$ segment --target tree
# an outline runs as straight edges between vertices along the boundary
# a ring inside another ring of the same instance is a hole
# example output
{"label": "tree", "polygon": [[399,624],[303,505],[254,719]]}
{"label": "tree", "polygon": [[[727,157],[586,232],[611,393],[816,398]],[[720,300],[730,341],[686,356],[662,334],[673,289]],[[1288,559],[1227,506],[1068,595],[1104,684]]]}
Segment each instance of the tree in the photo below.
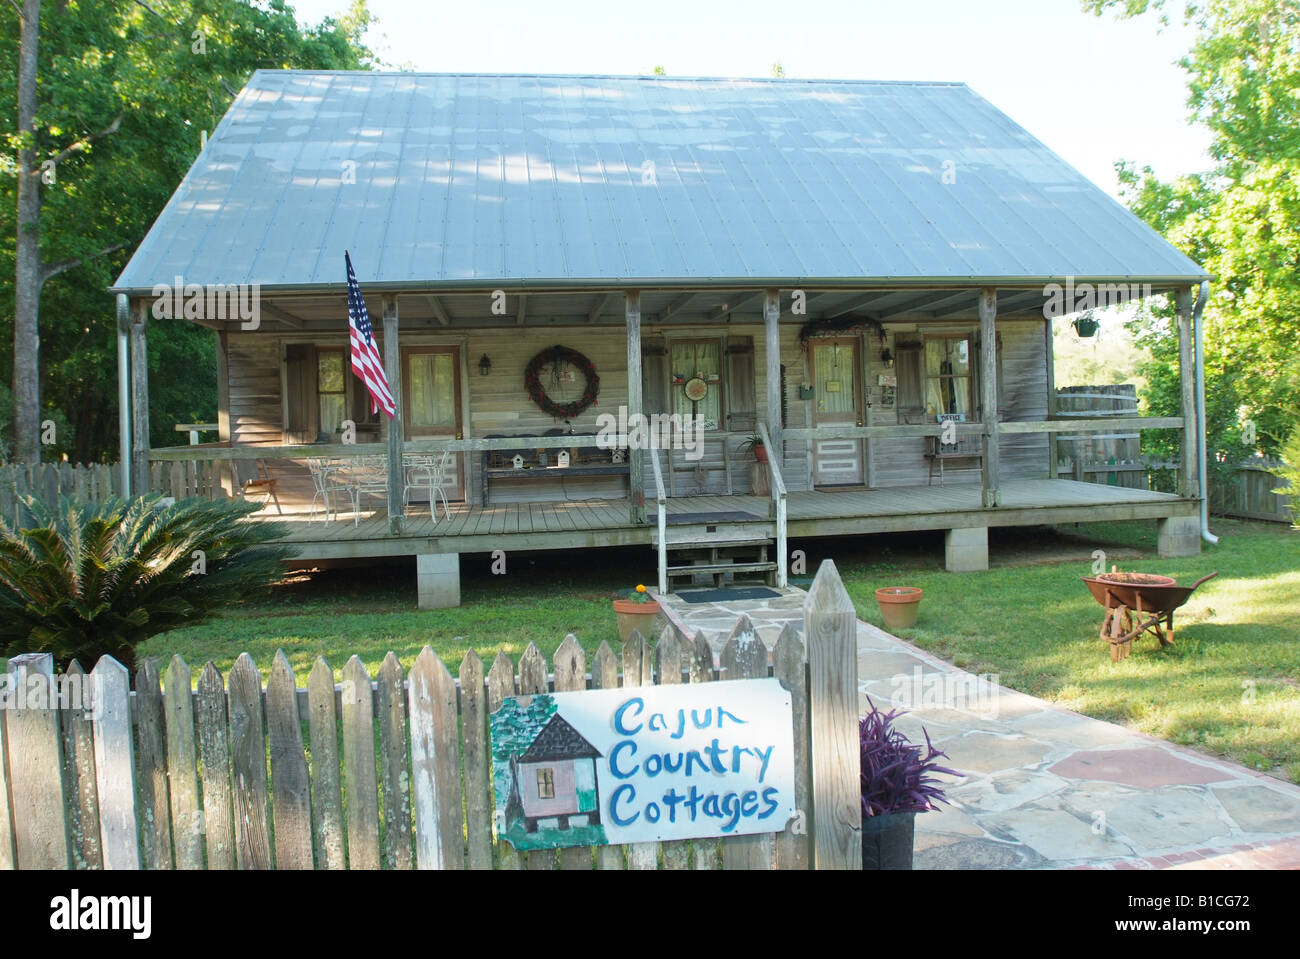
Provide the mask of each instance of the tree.
{"label": "tree", "polygon": [[[1211,131],[1212,170],[1164,183],[1150,167],[1118,163],[1124,198],[1132,210],[1217,277],[1204,317],[1208,447],[1212,475],[1255,449],[1274,455],[1300,423],[1293,399],[1300,387],[1296,364],[1300,357],[1300,97],[1300,6],[1293,0],[1209,0],[1184,10],[1185,20],[1197,30],[1193,48],[1180,63],[1187,74],[1191,116]],[[1177,414],[1179,393],[1176,335],[1168,308],[1147,310],[1132,326],[1141,343],[1150,347],[1153,359],[1142,370],[1150,384],[1143,398],[1157,415]],[[1165,19],[1166,0],[1084,0],[1084,9],[1100,14],[1111,9],[1124,18],[1154,12]]]}
{"label": "tree", "polygon": [[[4,122],[10,129],[0,220],[14,245],[0,244],[0,269],[13,268],[15,287],[0,289],[0,327],[13,320],[14,455],[23,460],[36,458],[36,431],[42,418],[65,419],[72,436],[59,435],[56,449],[82,461],[98,458],[115,447],[116,407],[113,304],[105,291],[199,152],[201,130],[212,130],[253,70],[263,68],[359,69],[374,62],[360,38],[372,20],[363,0],[354,0],[346,15],[301,28],[283,0],[103,0],[78,4],[24,0],[24,18],[7,17],[1,25],[9,41],[0,55],[12,69],[0,71],[0,103],[18,106]],[[151,337],[150,376],[157,442],[172,442],[172,422],[206,420],[215,416],[215,356],[211,331],[175,322],[163,337]],[[27,24],[32,9],[39,32]]]}

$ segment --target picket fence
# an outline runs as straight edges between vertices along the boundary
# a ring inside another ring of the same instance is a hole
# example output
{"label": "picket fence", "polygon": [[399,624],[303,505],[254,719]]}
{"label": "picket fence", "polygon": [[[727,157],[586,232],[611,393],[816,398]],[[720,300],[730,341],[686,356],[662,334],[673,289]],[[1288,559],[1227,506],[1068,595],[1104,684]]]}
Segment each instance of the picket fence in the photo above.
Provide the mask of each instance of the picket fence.
{"label": "picket fence", "polygon": [[[857,868],[860,864],[858,797],[856,623],[851,602],[829,560],[820,571],[805,607],[805,636],[813,637],[808,658],[798,630],[788,624],[770,654],[747,617],[741,616],[716,662],[707,641],[665,628],[654,646],[635,633],[618,656],[603,642],[588,667],[584,651],[571,634],[555,650],[552,671],[532,643],[516,663],[500,651],[488,667],[474,650],[465,655],[455,679],[433,650],[425,646],[407,676],[391,651],[373,678],[356,655],[348,660],[337,685],[330,665],[319,658],[302,689],[286,657],[278,651],[265,683],[248,653],[240,654],[226,680],[209,661],[193,687],[190,667],[177,655],[161,674],[151,661],[140,665],[131,691],[127,669],[106,655],[88,676],[76,662],[56,678],[49,654],[26,654],[9,660],[10,692],[40,686],[54,696],[44,704],[32,695],[0,712],[5,734],[0,737],[0,868],[156,869],[372,869],[451,868],[680,869]],[[778,834],[520,853],[494,837],[488,718],[508,695],[752,678],[777,677],[793,696],[797,816]],[[94,708],[88,713],[75,697],[88,686]]]}
{"label": "picket fence", "polygon": [[[11,525],[25,521],[26,515],[20,502],[23,496],[33,496],[49,504],[62,496],[84,503],[96,503],[122,495],[121,470],[117,464],[75,464],[63,463],[9,464],[0,466],[0,518]],[[178,499],[196,496],[211,499],[226,498],[222,483],[223,462],[197,459],[184,461],[156,462],[150,464],[151,490]]]}

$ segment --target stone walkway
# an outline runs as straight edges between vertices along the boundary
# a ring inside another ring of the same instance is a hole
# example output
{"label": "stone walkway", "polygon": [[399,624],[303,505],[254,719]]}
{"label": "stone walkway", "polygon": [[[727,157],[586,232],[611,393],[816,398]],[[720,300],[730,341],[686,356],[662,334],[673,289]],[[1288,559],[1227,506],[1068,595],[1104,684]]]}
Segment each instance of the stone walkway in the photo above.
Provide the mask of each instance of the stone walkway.
{"label": "stone walkway", "polygon": [[[1300,788],[1140,733],[1075,713],[963,671],[869,624],[858,621],[860,709],[866,712],[867,700],[910,710],[897,724],[913,741],[923,741],[922,726],[949,758],[942,763],[965,774],[946,787],[952,805],[918,816],[915,848],[917,869],[1028,868],[1147,869],[1182,868],[1300,868]],[[689,638],[701,631],[716,653],[741,614],[746,614],[770,650],[787,621],[802,630],[804,591],[791,587],[775,598],[690,605],[675,594],[662,601],[669,618]]]}

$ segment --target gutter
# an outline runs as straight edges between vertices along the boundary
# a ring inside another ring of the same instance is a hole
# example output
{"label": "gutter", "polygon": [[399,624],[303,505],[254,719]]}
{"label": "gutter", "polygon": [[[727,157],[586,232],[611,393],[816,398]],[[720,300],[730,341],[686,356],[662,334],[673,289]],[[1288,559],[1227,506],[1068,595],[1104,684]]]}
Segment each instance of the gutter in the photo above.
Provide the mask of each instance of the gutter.
{"label": "gutter", "polygon": [[1204,343],[1202,318],[1209,294],[1209,281],[1201,281],[1193,310],[1194,342],[1194,373],[1196,397],[1196,416],[1198,432],[1199,472],[1201,501],[1200,508],[1201,538],[1212,546],[1219,542],[1219,538],[1208,529],[1208,491],[1207,474],[1208,464],[1207,441],[1207,419],[1205,398]]}

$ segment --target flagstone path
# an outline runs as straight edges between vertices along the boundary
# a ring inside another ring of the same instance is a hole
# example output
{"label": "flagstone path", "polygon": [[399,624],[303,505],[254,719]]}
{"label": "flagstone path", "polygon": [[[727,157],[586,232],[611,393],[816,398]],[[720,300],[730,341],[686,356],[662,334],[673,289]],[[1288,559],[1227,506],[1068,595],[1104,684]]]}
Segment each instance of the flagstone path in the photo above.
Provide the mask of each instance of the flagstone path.
{"label": "flagstone path", "polygon": [[[949,758],[943,763],[965,774],[946,786],[952,804],[916,818],[915,865],[917,869],[1084,868],[1091,869],[1300,868],[1300,788],[1224,760],[1216,759],[1127,728],[1090,718],[1001,686],[953,666],[865,622],[858,621],[860,710],[866,712],[868,700],[909,709],[896,725],[915,741],[923,741],[922,727]],[[716,654],[741,615],[747,615],[770,650],[787,621],[802,631],[804,591],[791,587],[775,598],[691,605],[675,594],[661,600],[669,618],[689,639],[702,632]]]}

